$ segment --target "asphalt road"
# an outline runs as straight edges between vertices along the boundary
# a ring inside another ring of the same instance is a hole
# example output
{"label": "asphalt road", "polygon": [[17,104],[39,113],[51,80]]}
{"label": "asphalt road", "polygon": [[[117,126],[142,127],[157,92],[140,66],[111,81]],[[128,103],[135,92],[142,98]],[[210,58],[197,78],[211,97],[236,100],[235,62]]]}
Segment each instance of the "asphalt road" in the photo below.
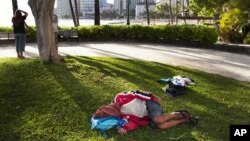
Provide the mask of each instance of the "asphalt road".
{"label": "asphalt road", "polygon": [[[250,56],[248,55],[237,54],[211,50],[207,49],[190,48],[184,47],[178,47],[171,45],[156,44],[140,43],[109,43],[96,43],[90,42],[92,43],[59,43],[59,53],[64,56],[70,55],[73,56],[104,56],[120,58],[144,60],[158,62],[178,66],[183,66],[200,70],[211,73],[218,74],[224,76],[233,78],[238,80],[250,82]],[[0,57],[16,57],[15,46],[13,45],[0,45]],[[25,57],[33,57],[38,56],[38,52],[37,45],[34,43],[26,45]]]}

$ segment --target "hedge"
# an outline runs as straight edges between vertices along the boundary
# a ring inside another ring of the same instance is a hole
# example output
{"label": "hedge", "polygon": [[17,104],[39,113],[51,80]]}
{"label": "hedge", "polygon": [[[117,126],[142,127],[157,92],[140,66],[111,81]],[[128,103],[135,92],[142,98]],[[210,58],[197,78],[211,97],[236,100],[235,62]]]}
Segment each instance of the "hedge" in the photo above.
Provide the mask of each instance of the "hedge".
{"label": "hedge", "polygon": [[[90,26],[68,27],[60,27],[59,30],[68,30],[72,29],[77,30],[80,40],[81,41],[92,41],[96,40],[101,41],[116,40],[127,40],[150,41],[155,42],[162,41],[166,42],[170,41],[187,41],[203,43],[209,43],[214,44],[217,40],[218,36],[217,32],[215,28],[211,26],[207,26],[201,25],[203,26],[193,25],[168,25],[152,26],[130,25],[131,26],[123,25],[103,25],[101,26]],[[29,27],[27,34],[29,38],[35,38],[35,27]],[[0,27],[0,31],[5,31],[3,30],[9,31],[9,28],[4,27]]]}

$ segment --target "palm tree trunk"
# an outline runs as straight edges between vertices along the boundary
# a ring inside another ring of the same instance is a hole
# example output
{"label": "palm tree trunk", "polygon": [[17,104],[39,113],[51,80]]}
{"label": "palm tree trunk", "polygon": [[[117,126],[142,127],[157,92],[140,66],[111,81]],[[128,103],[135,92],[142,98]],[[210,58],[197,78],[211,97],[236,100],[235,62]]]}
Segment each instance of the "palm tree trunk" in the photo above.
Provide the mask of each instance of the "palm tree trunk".
{"label": "palm tree trunk", "polygon": [[15,12],[18,8],[17,0],[12,0],[12,5],[13,11],[13,15],[15,15]]}
{"label": "palm tree trunk", "polygon": [[148,0],[145,0],[146,8],[147,22],[148,25],[150,25],[150,20],[149,13],[149,9]]}
{"label": "palm tree trunk", "polygon": [[74,10],[73,7],[72,1],[70,0],[69,1],[70,7],[73,20],[74,24],[74,26],[77,26],[77,23]]}
{"label": "palm tree trunk", "polygon": [[169,8],[170,18],[170,23],[173,24],[173,18],[172,5],[172,0],[170,0]]}
{"label": "palm tree trunk", "polygon": [[127,25],[130,25],[130,0],[127,0]]}
{"label": "palm tree trunk", "polygon": [[176,9],[175,13],[176,11],[175,16],[175,20],[176,24],[178,24],[178,20],[179,8],[179,2],[180,1],[176,0]]}
{"label": "palm tree trunk", "polygon": [[78,27],[79,25],[79,15],[78,6],[79,2],[78,4],[77,0],[74,0],[75,4],[75,16],[76,20],[75,18],[77,25]]}
{"label": "palm tree trunk", "polygon": [[94,25],[100,25],[100,11],[99,0],[95,0],[95,18]]}

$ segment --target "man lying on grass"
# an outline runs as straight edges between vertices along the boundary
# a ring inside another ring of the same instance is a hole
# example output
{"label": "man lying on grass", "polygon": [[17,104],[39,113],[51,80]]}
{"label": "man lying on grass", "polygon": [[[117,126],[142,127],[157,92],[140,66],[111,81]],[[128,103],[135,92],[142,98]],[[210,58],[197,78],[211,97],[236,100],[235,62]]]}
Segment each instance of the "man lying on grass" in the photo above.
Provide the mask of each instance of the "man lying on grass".
{"label": "man lying on grass", "polygon": [[140,91],[136,90],[138,91],[130,91],[126,93],[120,93],[116,95],[113,101],[114,102],[120,105],[120,114],[122,118],[127,118],[127,123],[125,123],[122,127],[118,129],[118,133],[123,134],[127,134],[127,132],[132,131],[140,127],[141,126],[145,126],[149,124],[152,128],[167,129],[183,123],[194,123],[194,124],[198,123],[198,119],[192,116],[191,116],[189,112],[185,110],[178,111],[170,113],[164,113],[162,108],[160,104],[160,99],[156,96],[149,92]]}

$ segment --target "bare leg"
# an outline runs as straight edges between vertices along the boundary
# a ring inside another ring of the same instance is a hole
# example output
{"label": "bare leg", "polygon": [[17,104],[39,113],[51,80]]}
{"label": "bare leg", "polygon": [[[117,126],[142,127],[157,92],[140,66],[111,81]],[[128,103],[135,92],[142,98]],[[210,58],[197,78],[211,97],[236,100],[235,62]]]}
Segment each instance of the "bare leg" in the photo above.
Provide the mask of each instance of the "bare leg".
{"label": "bare leg", "polygon": [[183,115],[181,113],[177,112],[174,112],[170,113],[165,113],[153,119],[153,121],[157,124],[165,123],[165,122],[176,119],[183,119]]}
{"label": "bare leg", "polygon": [[23,51],[20,52],[20,57],[22,58],[26,58],[23,56]]}
{"label": "bare leg", "polygon": [[17,57],[20,58],[20,54],[17,50]]}
{"label": "bare leg", "polygon": [[167,129],[173,127],[182,123],[186,123],[191,121],[187,118],[182,118],[184,119],[173,120],[165,122],[166,123],[157,124],[157,127],[160,129]]}

